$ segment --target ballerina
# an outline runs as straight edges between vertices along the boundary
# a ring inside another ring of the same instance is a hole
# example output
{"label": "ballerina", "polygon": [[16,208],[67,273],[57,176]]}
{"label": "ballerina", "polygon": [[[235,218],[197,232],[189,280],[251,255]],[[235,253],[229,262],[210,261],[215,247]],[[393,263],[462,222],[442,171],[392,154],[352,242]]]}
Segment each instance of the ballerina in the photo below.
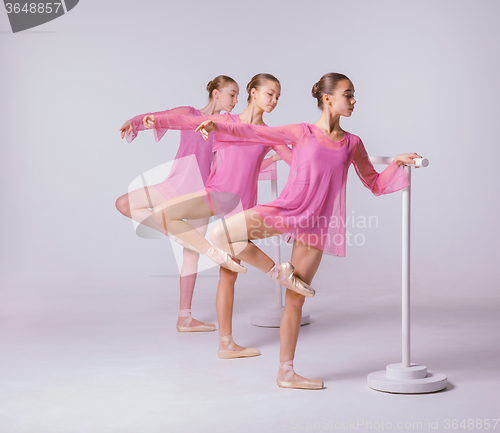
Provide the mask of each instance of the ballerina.
{"label": "ballerina", "polygon": [[[250,145],[257,143],[281,144],[285,143],[292,146],[293,157],[289,179],[278,199],[270,203],[250,209],[225,221],[224,227],[219,224],[212,229],[210,237],[214,245],[227,251],[238,250],[237,257],[261,270],[287,288],[285,306],[280,326],[280,364],[277,380],[278,385],[285,388],[320,389],[324,387],[323,380],[307,379],[294,373],[293,364],[305,297],[312,297],[316,293],[310,285],[320,263],[323,252],[340,257],[345,257],[345,194],[348,169],[352,162],[362,183],[376,195],[386,194],[397,191],[409,185],[403,165],[414,164],[413,158],[421,158],[417,153],[399,154],[381,174],[375,170],[360,138],[340,128],[340,117],[351,117],[356,103],[353,83],[343,74],[330,73],[324,75],[313,87],[312,92],[323,114],[315,124],[303,123],[299,124],[264,128],[255,125],[233,124],[208,119],[197,127],[206,139],[214,130],[214,149],[219,150],[232,144],[228,136],[234,136]],[[250,241],[283,234],[294,240],[291,263],[277,264]]]}
{"label": "ballerina", "polygon": [[[187,193],[194,192],[204,187],[214,163],[215,153],[212,149],[212,139],[207,143],[196,133],[187,130],[181,132],[179,148],[172,168],[168,176],[160,183],[135,190],[121,196],[116,200],[116,207],[125,216],[139,222],[138,231],[143,227],[147,226],[166,235],[164,227],[155,223],[151,218],[152,211],[150,209],[167,200]],[[215,330],[215,324],[204,323],[194,319],[191,314],[192,301],[197,275],[197,265],[199,258],[199,253],[193,250],[187,245],[183,245],[183,260],[180,275],[180,305],[177,326],[178,332],[206,332]],[[209,96],[208,104],[200,110],[190,106],[184,106],[161,112],[181,114],[192,116],[202,116],[218,114],[222,111],[230,112],[238,102],[239,87],[233,78],[220,74],[206,85]],[[126,121],[120,129],[122,139],[126,138],[129,143],[135,139],[139,131],[146,130],[142,121],[145,115],[143,114]],[[203,237],[207,231],[208,218],[189,221]],[[158,142],[168,130],[155,130],[155,138]]]}
{"label": "ballerina", "polygon": [[[291,159],[291,150],[285,145],[274,145],[238,146],[238,140],[232,140],[235,145],[219,151],[218,168],[211,173],[204,189],[197,192],[178,197],[160,204],[154,207],[152,218],[158,225],[163,224],[172,235],[206,255],[221,266],[216,302],[220,338],[218,354],[219,358],[240,358],[260,355],[259,349],[241,347],[234,342],[232,335],[232,317],[236,272],[246,272],[245,268],[239,264],[239,260],[231,257],[235,252],[228,253],[213,246],[184,219],[202,219],[215,215],[226,217],[256,206],[257,200],[257,184],[259,169],[266,154],[273,148],[278,154],[274,159],[281,158],[290,165]],[[271,74],[256,74],[247,86],[248,98],[248,107],[239,115],[224,114],[206,117],[194,117],[168,113],[144,116],[144,123],[147,128],[154,127],[155,130],[174,129],[195,129],[201,121],[211,118],[221,122],[264,125],[263,114],[272,112],[276,106],[281,93],[280,82]]]}

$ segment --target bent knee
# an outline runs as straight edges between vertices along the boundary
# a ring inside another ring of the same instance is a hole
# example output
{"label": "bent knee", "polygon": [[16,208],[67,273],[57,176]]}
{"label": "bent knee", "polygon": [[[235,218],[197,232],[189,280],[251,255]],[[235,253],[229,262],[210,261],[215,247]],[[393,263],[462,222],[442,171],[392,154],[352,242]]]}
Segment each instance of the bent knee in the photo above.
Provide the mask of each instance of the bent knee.
{"label": "bent knee", "polygon": [[220,223],[213,228],[211,230],[209,234],[210,241],[215,245],[219,247],[227,243],[226,235],[222,224]]}
{"label": "bent knee", "polygon": [[124,215],[130,217],[131,213],[130,210],[130,206],[128,198],[128,194],[126,194],[121,196],[116,200],[115,205],[118,211]]}

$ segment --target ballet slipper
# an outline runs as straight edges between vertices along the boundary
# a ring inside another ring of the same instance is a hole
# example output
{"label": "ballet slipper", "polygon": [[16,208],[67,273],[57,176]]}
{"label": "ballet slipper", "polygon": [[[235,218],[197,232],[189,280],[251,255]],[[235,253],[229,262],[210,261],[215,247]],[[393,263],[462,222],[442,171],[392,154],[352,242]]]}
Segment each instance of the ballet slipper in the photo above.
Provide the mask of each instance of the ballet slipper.
{"label": "ballet slipper", "polygon": [[302,295],[308,297],[312,297],[315,295],[315,291],[313,288],[296,276],[294,274],[294,267],[290,263],[286,262],[279,265],[274,265],[268,273],[267,271],[267,275],[285,287]]}
{"label": "ballet slipper", "polygon": [[206,332],[213,331],[216,329],[214,324],[204,323],[200,325],[194,326],[190,326],[191,322],[192,322],[193,318],[191,314],[191,309],[185,309],[179,311],[179,317],[186,317],[186,319],[181,325],[177,325],[178,332]]}
{"label": "ballet slipper", "polygon": [[[280,371],[278,375],[277,382],[278,386],[283,388],[306,389],[312,389],[310,390],[320,389],[324,388],[324,382],[320,380],[314,379],[308,379],[297,376],[301,379],[292,379],[295,374],[293,368],[293,360],[284,362],[280,362]],[[282,377],[280,380],[280,376]]]}
{"label": "ballet slipper", "polygon": [[220,359],[230,359],[237,358],[252,357],[259,356],[260,352],[258,349],[252,348],[235,349],[236,344],[235,344],[231,334],[226,336],[220,337],[220,341],[223,343],[226,348],[218,351],[218,355]]}
{"label": "ballet slipper", "polygon": [[204,254],[216,263],[221,266],[232,271],[233,272],[246,273],[247,269],[234,261],[229,254],[212,245],[209,250]]}

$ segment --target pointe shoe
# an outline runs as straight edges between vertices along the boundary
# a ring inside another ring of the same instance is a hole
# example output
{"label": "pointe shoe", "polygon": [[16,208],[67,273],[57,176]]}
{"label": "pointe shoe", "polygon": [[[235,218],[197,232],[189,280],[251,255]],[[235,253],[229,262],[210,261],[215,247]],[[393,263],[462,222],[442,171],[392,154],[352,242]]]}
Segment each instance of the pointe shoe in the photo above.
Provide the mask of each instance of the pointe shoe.
{"label": "pointe shoe", "polygon": [[177,325],[178,332],[209,332],[215,330],[215,324],[204,323],[201,325],[194,326],[190,326],[193,319],[191,315],[191,309],[185,309],[179,311],[179,317],[186,317],[186,319],[182,325]]}
{"label": "pointe shoe", "polygon": [[253,348],[246,348],[239,350],[234,349],[235,345],[231,334],[220,338],[222,342],[226,344],[227,349],[219,350],[218,353],[218,357],[221,359],[229,359],[260,356],[260,350]]}
{"label": "pointe shoe", "polygon": [[227,253],[212,245],[205,254],[209,258],[219,265],[232,271],[242,273],[246,273],[247,269],[239,264],[232,260],[231,256]]}
{"label": "pointe shoe", "polygon": [[287,372],[282,379],[277,378],[277,382],[278,386],[283,388],[304,389],[312,389],[310,390],[323,389],[324,387],[324,382],[320,380],[314,379],[306,379],[294,381],[290,381],[294,374],[293,365],[293,361],[280,362],[280,369],[288,371]]}
{"label": "pointe shoe", "polygon": [[277,281],[286,288],[296,292],[304,296],[308,297],[312,297],[315,295],[315,291],[313,288],[296,276],[294,274],[294,267],[290,263],[286,262],[279,265],[280,266],[276,265],[266,274],[273,279]]}

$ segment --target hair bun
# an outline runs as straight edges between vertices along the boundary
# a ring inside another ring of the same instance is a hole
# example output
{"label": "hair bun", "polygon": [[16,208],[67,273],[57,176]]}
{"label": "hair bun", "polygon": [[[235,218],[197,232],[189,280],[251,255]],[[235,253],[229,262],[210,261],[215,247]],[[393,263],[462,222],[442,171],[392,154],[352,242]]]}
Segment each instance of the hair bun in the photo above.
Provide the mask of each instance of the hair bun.
{"label": "hair bun", "polygon": [[210,88],[213,83],[213,80],[212,80],[207,84],[206,89],[209,93],[210,92]]}
{"label": "hair bun", "polygon": [[318,87],[319,87],[318,83],[315,83],[312,88],[312,95],[314,98],[318,98],[318,91],[319,91]]}

